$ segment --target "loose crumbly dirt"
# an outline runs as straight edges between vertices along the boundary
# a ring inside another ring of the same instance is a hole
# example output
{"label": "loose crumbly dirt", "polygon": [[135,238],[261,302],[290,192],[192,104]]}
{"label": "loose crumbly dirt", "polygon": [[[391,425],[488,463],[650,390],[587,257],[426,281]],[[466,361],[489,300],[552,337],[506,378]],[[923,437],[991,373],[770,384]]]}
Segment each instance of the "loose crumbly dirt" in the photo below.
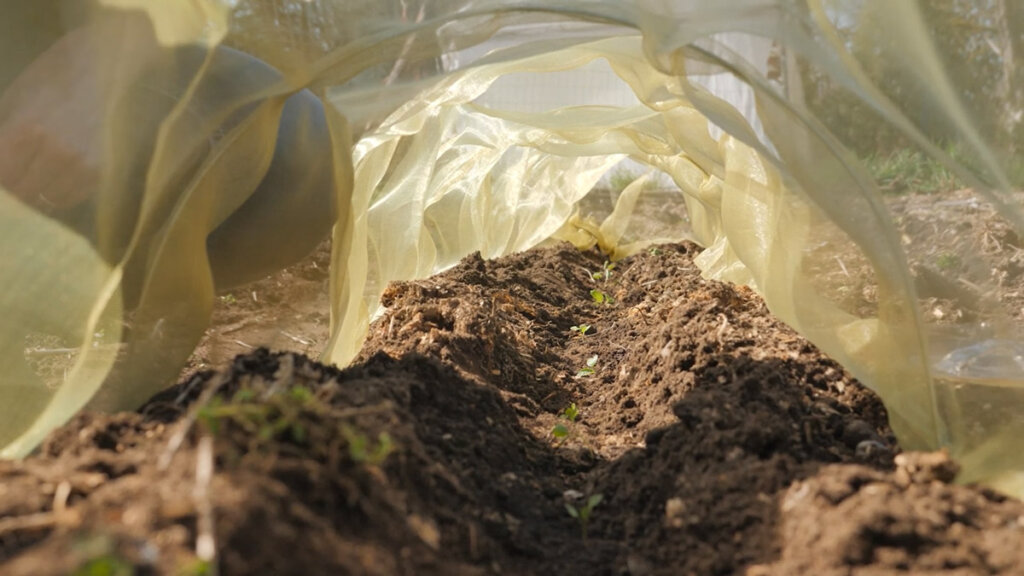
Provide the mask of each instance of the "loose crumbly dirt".
{"label": "loose crumbly dirt", "polygon": [[[220,299],[212,327],[179,386],[159,395],[137,413],[82,414],[53,434],[37,454],[21,462],[0,462],[0,573],[15,575],[84,574],[212,574],[211,565],[198,559],[214,549],[220,574],[384,575],[593,574],[597,575],[1016,574],[1024,564],[1024,504],[983,489],[951,484],[957,466],[941,453],[900,453],[879,400],[808,342],[775,319],[752,291],[702,279],[693,261],[695,245],[664,245],[618,264],[605,278],[603,258],[560,245],[487,262],[474,255],[439,277],[391,285],[383,297],[388,311],[376,321],[357,363],[345,370],[325,367],[294,351],[313,353],[327,340],[327,247],[297,267]],[[572,514],[600,495],[585,527]],[[610,303],[594,302],[592,289],[610,297]]]}

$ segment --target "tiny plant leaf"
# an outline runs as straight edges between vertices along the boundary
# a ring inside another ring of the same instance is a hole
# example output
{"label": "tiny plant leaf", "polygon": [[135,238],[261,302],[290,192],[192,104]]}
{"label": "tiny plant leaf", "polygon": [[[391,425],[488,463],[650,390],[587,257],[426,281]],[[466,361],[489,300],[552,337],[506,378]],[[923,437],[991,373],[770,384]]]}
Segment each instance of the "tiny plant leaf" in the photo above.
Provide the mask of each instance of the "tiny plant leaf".
{"label": "tiny plant leaf", "polygon": [[597,364],[598,360],[598,356],[596,354],[587,359],[585,366],[579,369],[576,375],[578,377],[584,377],[593,375],[596,371],[595,368]]}
{"label": "tiny plant leaf", "polygon": [[603,501],[603,494],[593,494],[587,498],[584,505],[578,507],[570,503],[565,503],[565,509],[571,517],[577,520],[580,525],[582,537],[584,541],[587,539],[588,527],[594,509]]}
{"label": "tiny plant leaf", "polygon": [[378,465],[384,461],[394,448],[390,435],[386,432],[381,432],[378,437],[376,446],[371,447],[369,438],[364,434],[348,426],[342,426],[341,431],[348,444],[349,457],[355,462],[361,464]]}
{"label": "tiny plant leaf", "polygon": [[579,325],[575,325],[570,328],[570,330],[577,333],[578,335],[583,336],[591,329],[591,326],[587,324],[581,324]]}
{"label": "tiny plant leaf", "polygon": [[551,432],[552,436],[560,440],[567,438],[570,434],[570,426],[575,422],[579,415],[579,411],[575,403],[571,403],[568,407],[563,410],[559,415],[560,418],[568,422],[568,424],[562,423],[557,423],[553,428]]}
{"label": "tiny plant leaf", "polygon": [[309,402],[314,399],[313,393],[310,389],[304,386],[294,386],[288,390],[290,399],[301,405],[307,404]]}
{"label": "tiny plant leaf", "polygon": [[562,416],[570,422],[575,422],[579,415],[579,411],[575,403],[571,403],[568,407],[563,410]]}
{"label": "tiny plant leaf", "polygon": [[180,572],[181,576],[213,576],[216,572],[211,562],[203,560],[197,560],[192,564],[187,566]]}
{"label": "tiny plant leaf", "polygon": [[615,264],[605,261],[603,265],[601,270],[591,273],[592,280],[603,280],[606,282],[609,280],[612,274],[612,270],[615,268]]}
{"label": "tiny plant leaf", "polygon": [[937,264],[939,269],[945,272],[951,271],[960,266],[960,259],[956,254],[949,252],[944,252],[937,257]]}
{"label": "tiny plant leaf", "polygon": [[106,555],[99,558],[93,559],[78,568],[73,572],[73,576],[129,576],[135,572],[133,566],[126,561],[112,555]]}
{"label": "tiny plant leaf", "polygon": [[603,277],[606,282],[609,280],[616,265],[607,261],[605,261],[603,265]]}
{"label": "tiny plant leaf", "polygon": [[249,402],[254,401],[256,396],[255,393],[252,389],[247,388],[243,388],[238,390],[232,397],[231,403],[236,403],[234,404]]}

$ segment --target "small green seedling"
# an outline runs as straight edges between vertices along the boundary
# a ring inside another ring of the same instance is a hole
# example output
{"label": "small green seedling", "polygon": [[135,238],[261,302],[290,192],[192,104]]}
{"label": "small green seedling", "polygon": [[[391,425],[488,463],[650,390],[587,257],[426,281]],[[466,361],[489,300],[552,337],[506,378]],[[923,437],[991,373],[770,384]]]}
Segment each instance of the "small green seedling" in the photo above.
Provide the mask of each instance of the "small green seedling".
{"label": "small green seedling", "polygon": [[587,324],[582,324],[578,325],[570,326],[570,330],[576,333],[580,336],[585,336],[587,332],[591,329],[591,326]]}
{"label": "small green seedling", "polygon": [[580,523],[582,540],[586,541],[588,532],[588,526],[594,509],[600,504],[603,499],[603,494],[593,494],[587,498],[586,503],[582,506],[578,507],[570,503],[566,503],[565,507],[570,516],[574,518]]}
{"label": "small green seedling", "polygon": [[196,561],[186,566],[179,571],[179,576],[213,576],[216,572],[214,564],[206,560],[196,560]]}
{"label": "small green seedling", "polygon": [[236,303],[237,301],[236,297],[232,294],[228,293],[230,294],[225,294],[219,297],[219,298],[224,304],[231,305]]}
{"label": "small green seedling", "polygon": [[135,572],[133,566],[125,560],[111,554],[92,559],[80,566],[73,572],[73,576],[129,576]]}
{"label": "small green seedling", "polygon": [[593,301],[599,304],[612,304],[613,300],[611,296],[602,291],[598,289],[590,289],[590,295]]}
{"label": "small green seedling", "polygon": [[[569,425],[575,423],[580,413],[575,403],[572,403],[559,414],[559,418],[563,419],[568,421]],[[560,422],[554,426],[551,432],[552,436],[560,440],[566,439],[570,434],[569,426]]]}
{"label": "small green seedling", "polygon": [[657,256],[661,254],[661,250],[657,247],[653,247],[648,250],[649,254],[653,256]]}
{"label": "small green seedling", "polygon": [[568,407],[563,410],[561,416],[569,421],[574,423],[577,419],[580,413],[575,403],[571,403]]}
{"label": "small green seedling", "polygon": [[238,390],[229,400],[217,395],[198,411],[198,419],[210,433],[215,436],[219,434],[225,422],[230,422],[242,428],[262,442],[287,438],[298,443],[305,443],[308,438],[308,432],[303,423],[303,412],[313,407],[315,398],[310,388],[296,385],[261,402],[254,390],[246,388]]}
{"label": "small green seedling", "polygon": [[598,360],[598,355],[596,354],[587,359],[586,366],[582,368],[577,372],[576,377],[584,377],[593,375],[596,371],[595,367],[596,367]]}
{"label": "small green seedling", "polygon": [[378,436],[376,446],[371,447],[369,439],[366,435],[359,432],[348,426],[342,426],[341,431],[348,444],[349,455],[354,462],[361,464],[377,465],[381,464],[394,449],[390,435],[386,432],[381,432]]}
{"label": "small green seedling", "polygon": [[73,576],[129,576],[136,573],[134,564],[120,553],[118,544],[112,535],[104,532],[89,532],[73,536],[71,544],[70,557],[74,563],[74,567],[70,571],[64,572]]}
{"label": "small green seedling", "polygon": [[960,267],[960,259],[956,254],[949,252],[944,252],[937,257],[937,264],[940,270],[948,272]]}
{"label": "small green seedling", "polygon": [[607,261],[605,261],[600,270],[591,274],[593,280],[603,280],[606,282],[609,280],[616,265]]}

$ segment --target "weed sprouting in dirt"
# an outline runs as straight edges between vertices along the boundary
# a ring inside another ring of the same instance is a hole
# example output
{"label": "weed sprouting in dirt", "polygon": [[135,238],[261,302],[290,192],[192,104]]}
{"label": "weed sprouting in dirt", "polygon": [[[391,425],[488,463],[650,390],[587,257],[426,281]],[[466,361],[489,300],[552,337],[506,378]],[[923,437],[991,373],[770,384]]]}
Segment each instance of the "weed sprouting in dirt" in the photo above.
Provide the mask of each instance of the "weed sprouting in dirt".
{"label": "weed sprouting in dirt", "polygon": [[559,414],[559,418],[565,422],[560,422],[554,426],[551,432],[552,436],[559,440],[564,440],[570,437],[572,432],[571,428],[575,423],[579,416],[580,412],[575,403],[572,403]]}
{"label": "weed sprouting in dirt", "polygon": [[381,464],[394,449],[394,445],[390,436],[387,432],[380,432],[375,445],[371,445],[370,439],[364,434],[348,425],[341,425],[341,432],[347,442],[349,455],[353,461],[359,464],[366,464],[375,466]]}
{"label": "weed sprouting in dirt", "polygon": [[579,416],[580,413],[575,403],[571,403],[568,407],[563,410],[562,415],[563,417],[571,422],[575,422]]}
{"label": "weed sprouting in dirt", "polygon": [[198,418],[208,432],[217,436],[226,421],[239,426],[262,442],[267,442],[286,438],[303,445],[308,437],[306,428],[303,422],[303,413],[313,407],[315,399],[311,391],[303,386],[292,386],[282,393],[272,394],[263,402],[252,388],[239,389],[228,401],[222,396],[216,396],[206,405],[199,409]]}
{"label": "weed sprouting in dirt", "polygon": [[576,374],[576,378],[591,376],[595,374],[597,365],[599,358],[597,354],[595,354],[586,360],[586,365],[578,370]]}
{"label": "weed sprouting in dirt", "polygon": [[73,572],[73,576],[129,576],[135,573],[134,569],[132,565],[112,555],[108,555],[88,561]]}
{"label": "weed sprouting in dirt", "polygon": [[[335,438],[344,439],[349,458],[356,464],[375,466],[380,465],[396,448],[390,433],[381,431],[374,440],[348,420],[362,412],[358,410],[339,413],[321,399],[308,386],[294,385],[278,391],[269,390],[261,393],[250,387],[241,388],[228,398],[222,395],[215,396],[204,406],[198,410],[197,419],[205,432],[214,436],[223,435],[228,427],[237,427],[252,439],[251,449],[270,445],[278,441],[314,448],[315,453],[327,448],[320,445],[325,438],[310,439],[311,427],[322,428],[320,435],[327,434]],[[333,419],[336,425],[322,426]]]}
{"label": "weed sprouting in dirt", "polygon": [[615,269],[616,265],[606,260],[603,264],[601,270],[591,273],[592,280],[608,282],[607,281],[611,278],[613,269]]}
{"label": "weed sprouting in dirt", "polygon": [[950,272],[960,267],[961,261],[959,257],[955,253],[949,252],[942,252],[937,258],[936,263],[939,269],[945,272]]}
{"label": "weed sprouting in dirt", "polygon": [[213,576],[217,574],[214,564],[209,561],[203,560],[196,560],[196,561],[186,566],[179,572],[179,576]]}
{"label": "weed sprouting in dirt", "polygon": [[613,303],[613,298],[601,290],[596,288],[589,291],[590,295],[592,299],[595,303],[609,305]]}
{"label": "weed sprouting in dirt", "polygon": [[866,164],[881,190],[888,193],[897,193],[911,192],[934,193],[954,190],[963,187],[963,183],[946,166],[919,150],[907,149],[899,149],[887,155],[868,158]]}
{"label": "weed sprouting in dirt", "polygon": [[587,540],[589,523],[593,514],[594,509],[603,501],[603,494],[592,494],[586,500],[582,506],[577,506],[571,503],[566,503],[565,507],[570,516],[577,520],[580,526],[581,536],[584,542]]}
{"label": "weed sprouting in dirt", "polygon": [[92,533],[84,536],[74,544],[71,554],[78,559],[69,573],[73,576],[130,576],[136,573],[134,564],[128,559],[119,553],[113,539],[109,535],[102,533]]}
{"label": "weed sprouting in dirt", "polygon": [[575,333],[579,336],[585,336],[592,327],[588,324],[581,324],[575,325],[570,327],[570,330]]}

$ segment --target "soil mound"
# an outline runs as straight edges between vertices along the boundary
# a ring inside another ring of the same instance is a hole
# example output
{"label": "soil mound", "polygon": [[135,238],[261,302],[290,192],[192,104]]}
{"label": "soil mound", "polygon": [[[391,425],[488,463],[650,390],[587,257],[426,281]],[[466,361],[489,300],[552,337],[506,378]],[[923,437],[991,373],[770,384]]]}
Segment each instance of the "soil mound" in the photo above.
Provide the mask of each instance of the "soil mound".
{"label": "soil mound", "polygon": [[599,574],[645,576],[664,574],[1012,574],[1023,563],[1024,505],[982,489],[950,485],[956,466],[940,454],[899,454],[880,401],[801,337],[772,317],[754,292],[700,278],[693,245],[660,246],[615,266],[566,246],[534,250],[489,262],[473,255],[444,275],[390,286],[383,299],[389,310],[375,322],[359,362],[344,371],[326,367],[297,354],[258,350],[236,358],[228,370],[198,372],[133,414],[82,414],[52,435],[37,455],[20,462],[0,462],[0,571],[4,574],[210,574],[213,566],[198,559],[214,551],[222,574]]}

